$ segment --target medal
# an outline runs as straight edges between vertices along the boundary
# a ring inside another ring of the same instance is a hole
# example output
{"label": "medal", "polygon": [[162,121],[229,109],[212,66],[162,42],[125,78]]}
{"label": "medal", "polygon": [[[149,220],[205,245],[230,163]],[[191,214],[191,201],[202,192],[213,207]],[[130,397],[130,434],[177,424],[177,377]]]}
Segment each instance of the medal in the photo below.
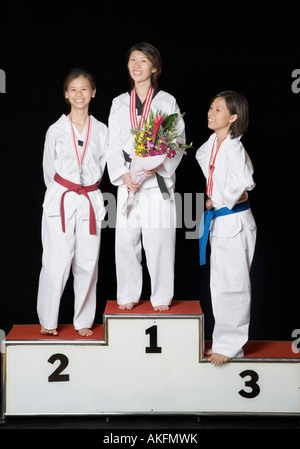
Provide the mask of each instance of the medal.
{"label": "medal", "polygon": [[72,140],[77,161],[79,169],[79,173],[80,185],[83,186],[82,167],[83,161],[86,153],[90,135],[91,122],[90,115],[88,118],[88,126],[87,130],[85,143],[82,155],[82,157],[80,158],[76,139],[74,130],[72,124],[71,118],[71,114],[70,113],[68,117],[71,128],[72,136]]}

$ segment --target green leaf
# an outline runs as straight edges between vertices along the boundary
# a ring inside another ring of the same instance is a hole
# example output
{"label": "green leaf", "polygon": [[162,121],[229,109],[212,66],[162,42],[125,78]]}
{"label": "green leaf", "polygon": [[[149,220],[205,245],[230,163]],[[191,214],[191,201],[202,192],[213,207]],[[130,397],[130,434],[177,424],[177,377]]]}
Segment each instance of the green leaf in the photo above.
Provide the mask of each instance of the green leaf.
{"label": "green leaf", "polygon": [[149,119],[148,124],[149,122],[149,125],[153,126],[153,122],[154,118],[152,109],[150,109]]}
{"label": "green leaf", "polygon": [[165,129],[163,130],[167,130],[171,128],[178,115],[177,113],[173,113],[175,114],[171,114],[165,118],[162,124],[162,127]]}
{"label": "green leaf", "polygon": [[189,144],[182,144],[181,143],[180,148],[183,149],[193,148],[193,143]]}

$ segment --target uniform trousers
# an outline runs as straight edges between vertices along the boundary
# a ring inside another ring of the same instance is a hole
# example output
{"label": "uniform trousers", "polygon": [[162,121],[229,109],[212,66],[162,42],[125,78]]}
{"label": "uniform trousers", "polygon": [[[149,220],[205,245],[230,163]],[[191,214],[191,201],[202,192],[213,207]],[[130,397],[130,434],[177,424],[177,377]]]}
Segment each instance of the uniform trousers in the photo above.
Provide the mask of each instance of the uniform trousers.
{"label": "uniform trousers", "polygon": [[[211,233],[210,238],[211,251],[210,266],[210,283],[212,306],[215,323],[213,333],[213,344],[212,349],[214,353],[219,353],[231,358],[236,357],[243,357],[243,346],[247,342],[250,317],[251,289],[250,276],[250,270],[254,252],[256,239],[256,229],[249,225],[244,221],[241,231],[235,236],[231,238],[223,238],[215,236]],[[232,216],[227,216],[226,219],[230,220]]]}
{"label": "uniform trousers", "polygon": [[96,287],[98,275],[98,265],[101,231],[101,222],[96,220],[97,235],[89,235],[89,220],[82,219],[76,210],[71,217],[65,219],[66,233],[62,232],[61,216],[48,217],[46,211],[43,212],[42,225],[42,237],[43,249],[42,266],[39,283],[37,307],[40,324],[47,329],[57,329],[60,300],[70,273],[71,265],[74,279],[74,316],[73,321],[75,329],[91,328],[95,317],[96,301]]}
{"label": "uniform trousers", "polygon": [[145,252],[147,266],[151,281],[151,295],[150,300],[153,307],[160,305],[170,305],[173,298],[174,286],[174,274],[176,227],[176,212],[174,198],[164,200],[158,187],[143,189],[142,187],[134,194],[134,202],[129,211],[127,216],[122,215],[122,206],[126,200],[128,193],[124,185],[118,188],[118,204],[116,234],[116,247],[117,301],[119,305],[131,302],[138,303],[141,297],[143,280],[142,265],[142,244]]}

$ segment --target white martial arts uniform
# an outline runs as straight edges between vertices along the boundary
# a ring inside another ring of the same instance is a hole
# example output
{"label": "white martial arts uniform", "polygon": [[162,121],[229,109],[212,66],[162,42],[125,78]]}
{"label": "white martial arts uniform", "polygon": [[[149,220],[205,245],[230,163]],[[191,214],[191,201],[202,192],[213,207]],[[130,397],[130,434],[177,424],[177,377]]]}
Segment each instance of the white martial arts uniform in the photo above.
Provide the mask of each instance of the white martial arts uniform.
{"label": "white martial arts uniform", "polygon": [[[247,342],[250,316],[251,287],[249,274],[255,247],[256,235],[256,225],[251,210],[247,210],[233,214],[215,218],[212,222],[210,236],[211,253],[210,264],[210,282],[212,305],[215,321],[212,351],[230,357],[239,357],[243,356],[242,346]],[[243,193],[252,190],[255,186],[253,179],[253,165],[239,138],[233,139],[229,135],[221,145],[215,160],[215,166],[212,179],[213,187],[211,198],[214,208],[218,209],[225,206],[232,209]],[[216,135],[215,133],[197,150],[196,157],[206,178],[209,178],[209,164],[212,148]]]}
{"label": "white martial arts uniform", "polygon": [[[74,291],[75,295],[74,316],[74,326],[76,330],[83,328],[91,328],[95,316],[96,300],[96,286],[98,274],[98,261],[100,245],[101,227],[101,221],[106,213],[102,196],[99,189],[88,193],[94,211],[96,222],[96,235],[91,235],[89,229],[89,217],[90,205],[88,199],[84,195],[71,191],[66,194],[64,199],[65,221],[65,232],[62,231],[62,225],[60,208],[62,195],[67,189],[53,179],[56,172],[63,178],[76,184],[80,183],[79,168],[72,139],[71,125],[78,140],[86,141],[86,130],[80,135],[75,126],[70,124],[67,116],[62,115],[57,122],[50,126],[46,134],[43,161],[44,180],[47,188],[43,207],[42,230],[43,257],[39,284],[37,310],[41,325],[48,329],[56,329],[58,320],[60,300],[67,280],[69,276],[71,264],[74,277]],[[89,140],[82,166],[82,174],[83,186],[87,186],[97,183],[102,177],[105,166],[105,152],[107,140],[107,127],[90,115],[91,123]],[[80,158],[84,147],[77,146]]]}
{"label": "white martial arts uniform", "polygon": [[[131,127],[129,107],[130,99],[129,93],[124,93],[114,99],[112,105],[109,118],[109,138],[108,171],[112,183],[118,186],[117,222],[116,227],[116,246],[117,300],[119,304],[125,304],[131,302],[139,303],[142,289],[142,277],[141,250],[142,242],[145,251],[147,264],[151,280],[151,302],[154,307],[158,305],[170,305],[173,297],[174,281],[176,215],[174,195],[175,181],[175,171],[181,159],[183,153],[179,151],[173,159],[167,157],[164,162],[164,167],[157,172],[163,177],[170,195],[170,199],[164,199],[158,185],[157,177],[154,175],[146,179],[141,185],[135,195],[135,202],[127,216],[121,215],[122,207],[128,196],[128,192],[122,181],[122,175],[129,171],[129,164],[125,163],[123,150],[129,155],[134,143]],[[151,109],[154,115],[157,111],[165,114],[178,113],[180,117],[178,124],[178,129],[181,136],[180,143],[185,143],[184,124],[178,106],[174,97],[163,91],[158,91],[152,100]],[[140,121],[140,110],[137,114]],[[139,100],[137,97],[137,108]]]}

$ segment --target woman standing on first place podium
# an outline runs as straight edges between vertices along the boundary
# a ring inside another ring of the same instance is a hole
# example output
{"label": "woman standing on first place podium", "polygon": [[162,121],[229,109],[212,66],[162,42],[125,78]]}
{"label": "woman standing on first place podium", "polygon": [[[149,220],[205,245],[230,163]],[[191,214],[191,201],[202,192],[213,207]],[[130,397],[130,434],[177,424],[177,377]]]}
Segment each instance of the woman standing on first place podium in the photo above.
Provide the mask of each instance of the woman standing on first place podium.
{"label": "woman standing on first place podium", "polygon": [[[128,69],[131,81],[132,91],[121,94],[113,100],[109,118],[109,143],[108,170],[111,182],[118,187],[117,221],[116,226],[116,247],[117,299],[120,309],[131,309],[139,302],[142,289],[141,247],[143,242],[149,272],[151,280],[151,302],[155,310],[163,311],[168,309],[173,298],[175,249],[176,216],[175,203],[173,196],[175,183],[175,171],[182,157],[182,152],[178,152],[172,159],[166,157],[163,163],[156,168],[147,172],[148,177],[140,185],[132,179],[129,169],[130,160],[129,155],[134,147],[134,140],[131,129],[136,128],[142,119],[147,121],[151,109],[154,115],[158,112],[165,114],[179,113],[178,128],[180,135],[180,141],[184,144],[184,123],[181,117],[175,98],[166,92],[158,89],[158,81],[161,71],[161,58],[157,49],[148,43],[140,43],[133,46],[128,52]],[[122,214],[122,209],[130,191],[135,191],[135,200],[130,209],[128,215]],[[163,193],[169,195],[168,199],[164,199]]]}
{"label": "woman standing on first place podium", "polygon": [[97,91],[92,76],[80,69],[75,69],[67,77],[64,84],[64,95],[71,108],[69,116],[63,115],[47,130],[44,149],[43,164],[44,179],[47,189],[43,206],[42,229],[43,258],[39,284],[37,308],[42,333],[56,335],[60,300],[72,265],[75,298],[74,313],[74,327],[82,337],[94,334],[91,329],[94,320],[96,304],[96,286],[98,274],[98,261],[100,245],[101,221],[105,215],[105,208],[99,185],[105,166],[105,152],[107,136],[107,127],[88,113],[89,104]]}

